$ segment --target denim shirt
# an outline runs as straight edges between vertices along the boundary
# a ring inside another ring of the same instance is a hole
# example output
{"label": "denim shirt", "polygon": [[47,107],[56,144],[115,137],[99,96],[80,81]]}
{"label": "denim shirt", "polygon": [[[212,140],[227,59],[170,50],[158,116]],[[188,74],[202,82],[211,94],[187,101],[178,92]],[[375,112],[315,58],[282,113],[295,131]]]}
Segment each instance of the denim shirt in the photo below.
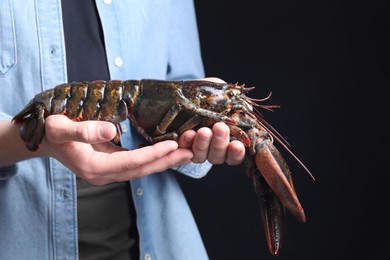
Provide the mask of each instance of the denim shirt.
{"label": "denim shirt", "polygon": [[[149,78],[170,80],[200,78],[204,76],[194,9],[192,0],[118,1],[96,0],[96,2],[104,33],[110,77],[114,79],[142,79]],[[53,158],[34,158],[0,170],[0,259],[78,259],[76,186],[75,175],[68,169]],[[35,94],[67,81],[65,50],[60,0],[2,0],[0,10],[0,90],[4,93],[0,99],[0,120],[13,118]],[[208,259],[207,255],[195,222],[185,198],[175,178],[173,169],[131,181],[132,194],[137,213],[137,224],[140,237],[140,259]],[[123,132],[121,143],[131,150],[144,141],[130,126],[128,120],[122,123]],[[196,178],[204,176],[212,166],[207,162],[203,164],[190,164],[176,168],[180,172]]]}

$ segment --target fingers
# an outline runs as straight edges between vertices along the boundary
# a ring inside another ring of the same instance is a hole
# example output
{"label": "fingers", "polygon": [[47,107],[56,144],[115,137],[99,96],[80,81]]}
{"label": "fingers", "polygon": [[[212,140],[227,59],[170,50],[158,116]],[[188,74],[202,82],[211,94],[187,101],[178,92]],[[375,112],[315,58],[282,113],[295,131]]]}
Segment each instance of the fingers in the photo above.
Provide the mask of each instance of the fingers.
{"label": "fingers", "polygon": [[[178,149],[178,144],[174,141],[163,141],[152,146],[148,146],[132,151],[123,151],[106,155],[108,154],[102,154],[93,158],[90,165],[99,165],[95,163],[98,162],[102,167],[94,168],[90,168],[90,174],[85,174],[84,177],[90,182],[96,185],[101,185],[112,182],[130,180],[136,178],[144,177],[153,173],[159,172],[183,164],[191,162],[193,154],[189,149]],[[97,175],[97,172],[105,173],[102,175]]]}
{"label": "fingers", "polygon": [[245,157],[245,153],[246,153],[244,145],[240,141],[234,140],[229,144],[227,155],[226,163],[229,165],[240,165],[243,161]]}
{"label": "fingers", "polygon": [[194,156],[191,162],[198,163],[202,163],[207,160],[213,164],[221,164],[226,163],[230,165],[238,165],[243,162],[245,155],[245,146],[239,141],[235,140],[230,143],[230,132],[228,126],[223,123],[216,123],[212,129],[206,128],[201,128],[196,132],[192,130],[186,131],[178,139],[179,147],[184,148],[192,149]]}
{"label": "fingers", "polygon": [[208,158],[208,161],[213,164],[221,164],[225,162],[227,154],[227,150],[230,142],[229,129],[226,124],[222,123],[217,123],[212,127],[213,136],[211,140]]}
{"label": "fingers", "polygon": [[187,130],[179,137],[178,141],[179,147],[184,148],[186,148],[191,149],[193,142],[197,133],[193,130]]}
{"label": "fingers", "polygon": [[91,168],[92,173],[98,171],[104,172],[117,172],[126,171],[130,169],[135,169],[143,165],[143,164],[150,163],[156,160],[165,156],[169,153],[177,149],[178,147],[177,143],[173,141],[165,141],[156,144],[152,146],[146,146],[142,148],[111,153],[100,152],[93,156],[90,161],[91,165],[98,166],[95,168]]}
{"label": "fingers", "polygon": [[91,121],[75,122],[62,115],[53,115],[48,117],[47,118],[45,123],[46,125],[46,132],[45,134],[47,138],[56,143],[62,143],[71,141],[75,141],[89,143],[91,144],[109,141],[113,139],[117,132],[116,126],[111,123],[106,122],[102,121]]}
{"label": "fingers", "polygon": [[213,134],[211,129],[207,128],[202,128],[198,130],[193,142],[192,149],[194,153],[194,158],[193,156],[192,162],[197,163],[203,163],[207,159],[210,145],[212,137]]}

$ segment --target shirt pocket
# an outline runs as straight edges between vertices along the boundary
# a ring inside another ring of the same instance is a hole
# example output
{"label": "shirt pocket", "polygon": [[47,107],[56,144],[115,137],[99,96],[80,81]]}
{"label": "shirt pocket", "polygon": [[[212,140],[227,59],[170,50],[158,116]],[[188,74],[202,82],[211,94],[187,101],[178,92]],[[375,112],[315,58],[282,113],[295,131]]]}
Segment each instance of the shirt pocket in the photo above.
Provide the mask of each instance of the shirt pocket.
{"label": "shirt pocket", "polygon": [[16,49],[15,28],[12,4],[12,0],[3,0],[1,4],[0,13],[0,73],[0,77],[4,77],[11,69],[16,63]]}

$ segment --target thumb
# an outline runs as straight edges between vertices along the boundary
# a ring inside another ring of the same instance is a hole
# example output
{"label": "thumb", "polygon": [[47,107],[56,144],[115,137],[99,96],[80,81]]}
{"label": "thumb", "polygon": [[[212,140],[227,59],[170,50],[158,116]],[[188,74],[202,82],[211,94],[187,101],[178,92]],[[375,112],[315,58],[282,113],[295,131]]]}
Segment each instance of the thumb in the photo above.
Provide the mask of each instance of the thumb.
{"label": "thumb", "polygon": [[113,139],[116,136],[117,130],[114,124],[108,122],[102,121],[91,121],[75,122],[71,120],[65,116],[61,115],[53,115],[46,118],[45,134],[48,139],[55,143],[62,143],[66,142],[75,141],[89,143],[99,143],[109,141]]}

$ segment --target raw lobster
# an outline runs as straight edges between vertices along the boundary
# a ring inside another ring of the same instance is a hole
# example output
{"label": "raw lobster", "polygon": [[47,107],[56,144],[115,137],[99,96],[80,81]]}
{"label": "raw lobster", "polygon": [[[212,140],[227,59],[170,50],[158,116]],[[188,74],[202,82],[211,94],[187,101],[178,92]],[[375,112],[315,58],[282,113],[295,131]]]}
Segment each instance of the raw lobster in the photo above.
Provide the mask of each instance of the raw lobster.
{"label": "raw lobster", "polygon": [[118,137],[120,133],[119,123],[128,119],[141,135],[150,142],[156,142],[169,139],[176,140],[184,131],[204,127],[211,127],[217,122],[224,122],[230,127],[231,138],[241,141],[247,148],[246,158],[247,174],[252,178],[259,201],[268,246],[271,254],[277,254],[281,246],[283,231],[283,224],[286,207],[301,223],[306,221],[305,214],[294,189],[290,171],[283,158],[273,144],[274,139],[278,141],[304,168],[311,175],[309,171],[297,157],[292,153],[284,139],[266,122],[256,107],[271,109],[277,106],[258,104],[270,98],[258,99],[251,98],[245,95],[255,87],[247,88],[243,85],[202,81],[129,80],[124,81],[112,80],[106,81],[75,82],[62,84],[38,94],[28,103],[24,109],[12,119],[17,123],[21,122],[20,135],[29,150],[33,151],[38,149],[44,135],[46,117],[53,114],[63,114],[76,121],[93,120],[100,120],[109,121],[118,126]]}

